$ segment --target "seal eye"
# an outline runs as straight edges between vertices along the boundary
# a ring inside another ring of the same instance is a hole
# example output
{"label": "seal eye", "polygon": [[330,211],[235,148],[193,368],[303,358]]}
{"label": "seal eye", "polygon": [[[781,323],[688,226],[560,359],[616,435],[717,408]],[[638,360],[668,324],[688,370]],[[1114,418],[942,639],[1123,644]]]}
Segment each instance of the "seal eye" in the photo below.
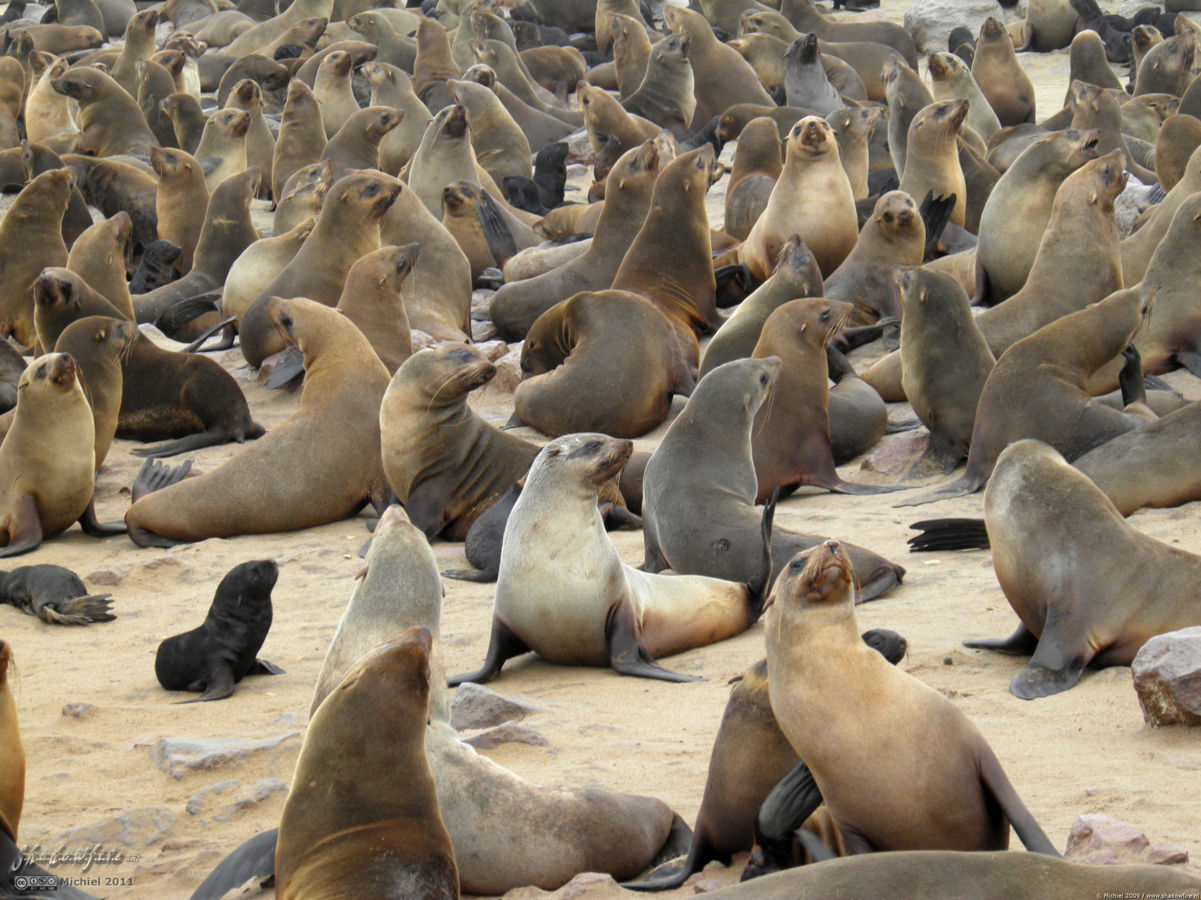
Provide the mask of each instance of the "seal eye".
{"label": "seal eye", "polygon": [[601,443],[596,441],[589,441],[582,449],[587,452],[592,453],[598,452],[601,448]]}
{"label": "seal eye", "polygon": [[284,313],[279,316],[280,325],[284,328],[290,331],[293,325],[293,320],[290,315]]}
{"label": "seal eye", "polygon": [[893,216],[891,212],[885,212],[883,215],[883,221],[890,224],[893,220]]}
{"label": "seal eye", "polygon": [[768,377],[766,373],[762,373],[759,378],[759,382],[761,386],[766,386],[768,382]]}
{"label": "seal eye", "polygon": [[789,567],[790,571],[795,572],[799,572],[804,569],[804,568],[807,563],[808,557],[806,556],[798,556],[790,562]]}
{"label": "seal eye", "polygon": [[829,321],[831,315],[830,310],[826,310],[821,313],[819,320],[820,322],[825,323]]}
{"label": "seal eye", "polygon": [[372,183],[365,188],[363,194],[366,197],[372,197],[379,193],[380,188],[378,184]]}

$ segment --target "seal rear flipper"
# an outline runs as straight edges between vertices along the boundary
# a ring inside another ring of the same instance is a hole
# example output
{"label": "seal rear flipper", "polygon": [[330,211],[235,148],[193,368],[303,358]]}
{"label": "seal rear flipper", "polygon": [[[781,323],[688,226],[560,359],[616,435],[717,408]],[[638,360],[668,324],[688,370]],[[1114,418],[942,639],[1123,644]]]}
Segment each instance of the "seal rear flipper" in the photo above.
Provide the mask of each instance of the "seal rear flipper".
{"label": "seal rear flipper", "polygon": [[39,607],[36,612],[37,617],[50,624],[71,625],[86,625],[91,623],[115,620],[116,616],[109,611],[111,607],[110,594],[101,594],[48,602]]}
{"label": "seal rear flipper", "polygon": [[236,440],[240,443],[246,438],[255,439],[266,432],[253,433],[247,430],[240,441],[226,426],[209,429],[174,440],[152,444],[131,450],[132,455],[147,458],[164,458],[212,446],[216,446]]}
{"label": "seal rear flipper", "polygon": [[125,534],[127,530],[123,522],[102,524],[98,521],[94,507],[94,500],[91,500],[79,520],[81,528],[85,534],[95,537],[104,537]]}
{"label": "seal rear flipper", "polygon": [[479,583],[495,583],[498,576],[498,571],[478,570],[468,570],[456,569],[454,570],[444,570],[440,573],[442,577],[456,580]]}
{"label": "seal rear flipper", "polygon": [[1066,691],[1077,683],[1089,657],[1082,652],[1069,657],[1059,645],[1067,636],[1049,633],[1045,626],[1034,654],[1025,668],[1011,681],[1010,692],[1021,699],[1030,700]]}
{"label": "seal rear flipper", "polygon": [[251,665],[246,673],[247,676],[260,675],[281,675],[286,673],[284,669],[268,661],[260,659],[256,659]]}
{"label": "seal rear flipper", "polygon": [[152,459],[146,461],[139,471],[132,486],[131,495],[132,501],[135,502],[142,497],[165,488],[180,481],[189,474],[192,466],[192,460],[187,461],[176,467],[171,467]]}
{"label": "seal rear flipper", "polygon": [[0,552],[0,557],[11,557],[35,550],[43,541],[43,532],[35,498],[31,494],[25,493],[17,496],[14,501],[14,508],[12,520],[8,530],[9,543]]}
{"label": "seal rear flipper", "polygon": [[218,900],[229,892],[240,888],[247,881],[253,878],[259,880],[261,887],[270,887],[274,884],[276,846],[278,839],[278,829],[273,829],[254,836],[241,845],[221,861],[196,889],[189,900]]}
{"label": "seal rear flipper", "polygon": [[844,328],[833,338],[828,346],[838,352],[844,354],[873,342],[884,337],[886,329],[900,320],[889,316],[869,325]]}
{"label": "seal rear flipper", "polygon": [[923,259],[931,259],[937,251],[942,234],[949,221],[957,200],[956,194],[942,195],[935,198],[932,191],[928,191],[920,206],[919,211],[926,229],[926,241],[923,255]]}
{"label": "seal rear flipper", "polygon": [[447,686],[454,687],[466,682],[485,683],[495,678],[500,672],[503,665],[507,660],[531,651],[531,648],[498,619],[494,617],[486,658],[482,668],[473,673],[457,675],[447,679]]}
{"label": "seal rear flipper", "polygon": [[200,352],[205,342],[219,331],[224,331],[221,343],[207,350],[214,351],[228,349],[233,346],[233,337],[237,330],[232,325],[238,318],[234,316],[218,322],[208,328],[183,348],[181,352],[187,353]]}
{"label": "seal rear flipper", "polygon": [[642,527],[642,518],[625,507],[614,503],[610,503],[602,507],[602,517],[606,531],[629,529],[636,529]]}
{"label": "seal rear flipper", "polygon": [[[796,836],[804,822],[815,812],[822,802],[822,796],[807,765],[802,761],[771,790],[760,806],[754,820],[754,844],[751,857],[743,871],[740,880],[746,881],[788,868],[793,867],[793,846]],[[823,857],[833,856],[826,847]]]}
{"label": "seal rear flipper", "polygon": [[294,346],[288,346],[274,365],[266,383],[268,389],[278,389],[288,385],[304,374],[303,355],[299,349]]}
{"label": "seal rear flipper", "polygon": [[979,761],[980,779],[985,789],[990,793],[1004,815],[1028,851],[1056,857],[1060,854],[1021,800],[989,745],[981,739],[979,750]]}
{"label": "seal rear flipper", "polygon": [[978,549],[989,549],[990,543],[984,519],[962,518],[943,518],[915,522],[910,525],[911,530],[918,530],[922,533],[909,538],[908,542],[911,552],[927,552],[945,550]]}
{"label": "seal rear flipper", "polygon": [[213,701],[227,698],[233,695],[235,687],[235,682],[232,670],[226,662],[211,664],[206,683],[206,688],[199,698],[178,702],[184,704]]}
{"label": "seal rear flipper", "polygon": [[610,608],[605,623],[605,635],[609,650],[609,661],[612,668],[620,674],[681,683],[703,680],[700,677],[672,671],[664,668],[655,661],[642,642],[640,628],[633,614],[632,605],[628,594]]}
{"label": "seal rear flipper", "polygon": [[222,291],[217,290],[185,298],[171,305],[155,320],[154,325],[167,336],[174,340],[180,340],[177,336],[182,329],[201,316],[211,313],[218,313],[222,311],[221,303]]}
{"label": "seal rear flipper", "polygon": [[[691,833],[691,841],[685,861],[682,866],[659,866],[640,882],[621,882],[620,887],[634,891],[655,891],[668,890],[680,887],[690,877],[716,858],[727,864],[729,857],[722,858],[716,853],[702,826],[698,824],[698,830]],[[673,823],[673,834],[676,827]]]}
{"label": "seal rear flipper", "polygon": [[894,507],[904,507],[922,505],[944,499],[969,495],[976,492],[982,487],[985,480],[975,475],[966,473],[960,479],[947,485],[898,502],[893,504]]}
{"label": "seal rear flipper", "polygon": [[1034,653],[1038,645],[1038,640],[1023,623],[1019,623],[1017,630],[1007,638],[1001,639],[976,639],[963,641],[963,646],[979,649],[987,649],[1009,654],[1028,656]]}

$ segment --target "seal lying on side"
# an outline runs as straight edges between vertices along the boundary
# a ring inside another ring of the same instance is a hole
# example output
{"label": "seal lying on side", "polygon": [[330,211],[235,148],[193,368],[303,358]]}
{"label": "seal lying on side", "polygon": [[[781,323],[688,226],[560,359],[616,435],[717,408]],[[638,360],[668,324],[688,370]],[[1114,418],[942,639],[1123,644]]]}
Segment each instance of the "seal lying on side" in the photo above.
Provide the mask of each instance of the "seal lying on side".
{"label": "seal lying on side", "polygon": [[257,560],[235,566],[220,582],[204,622],[197,629],[165,639],[157,649],[154,674],[165,690],[204,691],[196,702],[224,699],[234,694],[234,685],[247,675],[282,674],[282,670],[270,663],[257,659],[257,654],[267,636],[272,620],[271,592],[278,578],[278,568],[272,560]]}
{"label": "seal lying on side", "polygon": [[[418,897],[428,900],[459,900],[459,877],[451,842],[441,815],[425,747],[426,724],[429,715],[431,634],[426,628],[416,626],[363,659],[316,712],[307,729],[290,792],[282,813],[276,851],[277,897],[290,899],[343,896]],[[344,752],[351,741],[355,752]],[[376,778],[383,771],[392,777]]]}
{"label": "seal lying on side", "polygon": [[52,624],[75,625],[86,625],[93,622],[110,621],[116,618],[110,611],[109,594],[91,594],[75,573],[56,565],[20,566],[8,573],[0,574],[0,603],[6,603]]}
{"label": "seal lying on side", "polygon": [[601,486],[620,470],[632,453],[633,443],[599,434],[575,434],[555,439],[540,451],[527,476],[526,485],[507,523],[493,613],[492,631],[484,667],[477,672],[452,678],[451,684],[494,679],[506,660],[531,650],[560,665],[610,665],[620,673],[673,681],[696,680],[691,676],[666,670],[654,660],[739,634],[758,619],[760,599],[770,573],[771,504],[765,508],[759,570],[751,583],[741,584],[693,575],[663,576],[643,573],[621,562],[605,531],[595,500]]}
{"label": "seal lying on side", "polygon": [[[854,611],[855,586],[849,558],[840,544],[829,540],[807,556],[794,558],[776,583],[768,603],[766,642],[771,707],[783,733],[808,766],[850,853],[913,849],[1002,850],[1008,847],[1010,824],[1029,850],[1059,856],[1050,841],[1024,805],[979,730],[949,699],[891,664],[861,641]],[[864,739],[866,735],[886,735],[889,741]],[[919,736],[937,734],[938,741],[924,741]]]}
{"label": "seal lying on side", "polygon": [[[763,550],[761,518],[754,505],[757,482],[751,452],[751,429],[756,413],[777,381],[782,363],[776,357],[761,359],[742,358],[719,366],[704,377],[646,465],[643,480],[643,532],[646,554],[643,568],[654,573],[665,568],[736,581],[751,581],[758,568]],[[862,601],[872,600],[900,582],[906,570],[869,551],[847,544],[862,588]],[[774,528],[770,539],[774,578],[790,559],[821,544],[825,538]]]}
{"label": "seal lying on side", "polygon": [[[1021,440],[1002,451],[985,496],[985,516],[998,582],[1022,622],[1009,639],[967,641],[965,646],[1033,654],[1029,664],[1011,681],[1010,692],[1025,700],[1065,691],[1077,682],[1085,666],[1129,665],[1142,644],[1157,634],[1201,624],[1194,588],[1201,573],[1201,557],[1152,539],[1131,527],[1101,490],[1053,449],[1039,441]],[[1039,566],[1035,562],[1050,555],[1062,562],[1055,566]]]}

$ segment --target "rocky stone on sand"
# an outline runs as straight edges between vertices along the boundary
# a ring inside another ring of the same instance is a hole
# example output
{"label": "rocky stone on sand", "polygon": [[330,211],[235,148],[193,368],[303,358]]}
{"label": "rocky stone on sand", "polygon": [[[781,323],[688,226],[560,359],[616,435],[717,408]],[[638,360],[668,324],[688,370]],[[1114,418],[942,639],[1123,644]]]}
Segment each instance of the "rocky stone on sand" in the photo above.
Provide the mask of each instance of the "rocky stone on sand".
{"label": "rocky stone on sand", "polygon": [[300,732],[293,731],[285,734],[263,739],[219,738],[184,739],[164,738],[157,741],[149,750],[151,760],[155,765],[175,778],[180,778],[187,771],[216,769],[235,765],[255,754],[276,749],[287,742],[300,737]]}
{"label": "rocky stone on sand", "polygon": [[1170,843],[1151,845],[1146,835],[1127,823],[1107,814],[1087,814],[1079,817],[1072,826],[1064,856],[1075,862],[1094,865],[1159,864],[1175,864],[1189,861],[1186,849]]}
{"label": "rocky stone on sand", "polygon": [[518,888],[504,894],[502,900],[604,900],[626,896],[627,892],[623,890],[609,874],[603,873],[587,872],[576,875],[570,882],[553,892],[549,892],[533,886]]}
{"label": "rocky stone on sand", "polygon": [[82,702],[74,702],[63,705],[61,712],[62,716],[71,718],[82,719],[91,718],[92,714],[95,710],[95,705]]}
{"label": "rocky stone on sand", "polygon": [[492,749],[503,744],[516,742],[528,744],[535,746],[546,746],[548,742],[542,734],[534,729],[509,722],[465,739],[467,743],[478,749]]}
{"label": "rocky stone on sand", "polygon": [[1196,626],[1152,637],[1137,653],[1132,663],[1133,683],[1141,705],[1145,721],[1155,726],[1175,724],[1201,725],[1201,628]]}
{"label": "rocky stone on sand", "polygon": [[97,846],[110,853],[119,848],[142,849],[162,841],[171,834],[176,823],[176,818],[169,808],[160,806],[133,808],[96,823],[72,828],[48,842],[51,847],[68,851],[80,850]]}
{"label": "rocky stone on sand", "polygon": [[918,0],[904,13],[904,27],[911,35],[919,51],[923,53],[946,51],[950,33],[955,27],[964,26],[977,35],[985,20],[991,16],[1005,22],[1004,12],[995,0]]}
{"label": "rocky stone on sand", "polygon": [[240,780],[227,780],[203,789],[188,800],[185,809],[191,815],[211,814],[211,818],[217,822],[227,822],[239,812],[262,802],[278,792],[287,792],[287,787],[279,778],[264,778],[248,789]]}
{"label": "rocky stone on sand", "polygon": [[520,701],[501,695],[486,687],[469,682],[461,685],[457,688],[450,704],[451,725],[457,730],[489,728],[508,722],[517,721],[536,711],[535,707]]}

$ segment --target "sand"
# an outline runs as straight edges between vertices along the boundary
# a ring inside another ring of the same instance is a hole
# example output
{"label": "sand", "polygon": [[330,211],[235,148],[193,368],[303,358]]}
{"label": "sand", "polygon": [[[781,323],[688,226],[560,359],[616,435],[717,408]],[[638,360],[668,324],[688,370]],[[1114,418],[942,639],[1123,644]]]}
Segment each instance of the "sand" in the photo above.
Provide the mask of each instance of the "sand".
{"label": "sand", "polygon": [[[220,859],[253,834],[277,825],[285,794],[278,788],[290,781],[317,672],[362,563],[357,552],[368,535],[363,517],[301,532],[207,541],[166,551],[136,548],[125,536],[96,541],[74,529],[18,561],[70,566],[93,588],[113,592],[117,621],[80,628],[51,626],[0,606],[0,637],[12,644],[18,673],[13,682],[28,762],[21,843],[57,848],[73,828],[76,842],[94,841],[127,855],[121,864],[94,865],[85,877],[100,880],[85,889],[101,897],[185,898]],[[888,496],[845,496],[806,491],[780,504],[776,525],[856,541],[908,567],[904,585],[858,610],[860,627],[897,629],[911,648],[901,668],[947,695],[980,727],[1028,807],[1057,845],[1064,846],[1073,820],[1085,813],[1106,813],[1128,821],[1151,839],[1201,853],[1193,784],[1201,762],[1197,733],[1183,728],[1154,729],[1144,724],[1127,667],[1087,673],[1070,692],[1028,703],[1006,690],[1021,660],[961,647],[964,638],[1009,635],[1017,620],[1000,591],[986,551],[910,555],[905,545],[910,521],[940,515],[981,516],[982,494],[899,511]],[[608,670],[555,667],[529,657],[509,664],[492,687],[538,707],[523,723],[546,736],[547,745],[505,744],[487,755],[543,786],[635,791],[661,797],[692,823],[700,802],[712,745],[729,690],[727,682],[765,655],[761,623],[737,638],[665,660],[668,667],[704,677],[695,684],[672,684],[621,677]],[[286,669],[284,676],[247,678],[226,702],[184,705],[157,685],[152,668],[158,642],[201,623],[220,578],[235,564],[268,557],[280,563],[273,627],[260,655]],[[449,672],[474,670],[484,657],[493,587],[446,580],[442,629]],[[161,739],[285,739],[275,748],[218,768],[172,775],[155,766],[151,749]],[[97,481],[97,508],[102,520],[118,520],[130,502],[127,490],[140,464],[131,443],[117,440]],[[243,385],[255,419],[271,430],[297,408],[299,396],[261,388],[236,350],[216,355]],[[1178,509],[1141,511],[1130,519],[1135,528],[1201,553],[1201,508],[1191,503]],[[1058,106],[1066,83],[1067,51],[1026,59],[1037,79],[1041,117]],[[473,403],[491,420],[501,424],[511,413],[512,395],[489,387]],[[625,561],[638,565],[643,558],[641,532],[619,532],[612,536]],[[196,470],[208,471],[240,450],[234,444],[194,454]],[[460,545],[438,541],[433,546],[441,568],[465,568]],[[892,479],[860,468],[858,460],[840,469],[843,478],[884,483]],[[1167,379],[1192,399],[1201,396],[1201,385],[1185,372]],[[736,881],[741,860],[732,868],[713,866],[708,883]],[[710,213],[720,223],[722,183],[710,194]],[[654,449],[663,428],[636,442],[638,449]],[[83,719],[63,714],[67,704],[89,704]],[[909,418],[908,406],[893,405],[892,419]],[[899,21],[904,2],[884,6]],[[81,876],[80,867],[65,866],[58,874]],[[873,357],[854,357],[861,372]],[[693,896],[690,887],[667,896]]]}

